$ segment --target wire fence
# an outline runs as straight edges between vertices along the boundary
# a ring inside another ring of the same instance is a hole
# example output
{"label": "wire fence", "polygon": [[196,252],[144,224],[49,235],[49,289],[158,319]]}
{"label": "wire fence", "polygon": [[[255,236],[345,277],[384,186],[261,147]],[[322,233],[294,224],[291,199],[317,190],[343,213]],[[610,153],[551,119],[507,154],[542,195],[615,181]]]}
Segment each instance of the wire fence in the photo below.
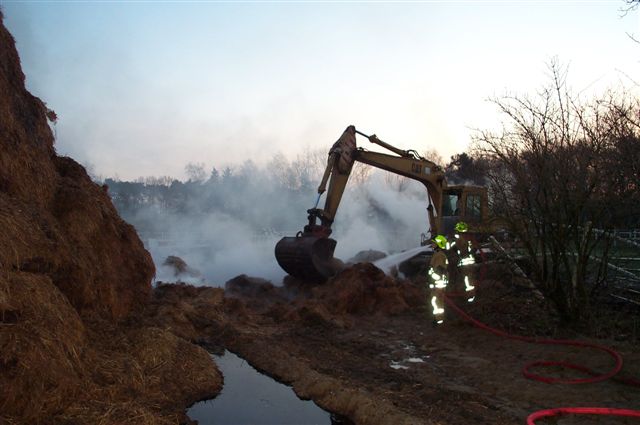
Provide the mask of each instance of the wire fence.
{"label": "wire fence", "polygon": [[624,240],[640,244],[640,229],[628,229],[624,230],[614,230],[614,236],[618,239]]}

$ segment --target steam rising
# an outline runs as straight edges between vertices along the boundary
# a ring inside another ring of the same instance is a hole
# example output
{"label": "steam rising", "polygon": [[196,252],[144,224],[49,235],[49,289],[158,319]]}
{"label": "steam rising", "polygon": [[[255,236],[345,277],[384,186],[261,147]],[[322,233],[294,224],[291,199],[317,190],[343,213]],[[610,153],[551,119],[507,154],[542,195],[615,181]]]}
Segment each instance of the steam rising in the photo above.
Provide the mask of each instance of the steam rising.
{"label": "steam rising", "polygon": [[346,193],[335,220],[333,237],[339,242],[335,254],[346,259],[362,250],[373,249],[389,252],[395,252],[417,246],[420,241],[420,234],[428,232],[427,204],[427,191],[421,184],[408,180],[400,187],[393,187],[393,183],[384,178],[386,173],[377,171],[365,184]]}
{"label": "steam rising", "polygon": [[[275,259],[274,248],[280,237],[295,235],[307,222],[307,209],[314,207],[316,196],[315,187],[321,167],[311,173],[293,180],[284,170],[287,164],[281,164],[277,167],[257,167],[252,163],[244,165],[234,172],[227,171],[222,177],[200,182],[185,183],[180,205],[169,206],[172,201],[141,194],[144,205],[125,206],[125,183],[108,181],[113,199],[125,219],[134,224],[150,252],[157,267],[157,281],[176,281],[174,270],[161,264],[170,255],[180,256],[190,267],[201,271],[202,277],[178,277],[183,281],[217,286],[240,274],[265,278],[278,285],[285,275]],[[392,253],[415,247],[420,244],[420,234],[428,231],[427,191],[420,183],[403,181],[399,186],[385,177],[385,173],[376,171],[363,182],[350,181],[335,219],[332,237],[338,241],[335,256],[346,261],[360,251],[372,249]],[[139,184],[137,188],[147,193],[152,186]],[[324,195],[318,206],[324,205]]]}

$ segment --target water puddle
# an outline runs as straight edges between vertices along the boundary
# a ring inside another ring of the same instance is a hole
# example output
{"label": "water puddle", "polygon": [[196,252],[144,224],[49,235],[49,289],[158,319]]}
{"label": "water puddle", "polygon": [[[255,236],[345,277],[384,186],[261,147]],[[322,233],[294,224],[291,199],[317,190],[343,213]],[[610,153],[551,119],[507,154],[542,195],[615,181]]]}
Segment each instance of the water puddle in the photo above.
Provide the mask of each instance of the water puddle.
{"label": "water puddle", "polygon": [[392,351],[386,354],[382,354],[382,356],[389,359],[389,367],[396,370],[407,370],[413,367],[418,367],[426,363],[430,356],[426,354],[421,354],[417,348],[412,344],[401,340],[391,344]]}
{"label": "water puddle", "polygon": [[215,399],[196,403],[186,412],[190,418],[198,421],[200,425],[323,425],[348,425],[352,423],[346,419],[336,416],[320,408],[312,401],[301,400],[296,396],[291,387],[284,385],[257,371],[245,361],[231,352],[225,351],[224,356],[213,356],[224,377],[224,386],[220,394]]}
{"label": "water puddle", "polygon": [[397,266],[404,261],[405,261],[424,251],[430,251],[433,249],[429,246],[420,246],[396,254],[390,255],[374,262],[373,264],[377,267],[384,271],[388,274],[393,266]]}

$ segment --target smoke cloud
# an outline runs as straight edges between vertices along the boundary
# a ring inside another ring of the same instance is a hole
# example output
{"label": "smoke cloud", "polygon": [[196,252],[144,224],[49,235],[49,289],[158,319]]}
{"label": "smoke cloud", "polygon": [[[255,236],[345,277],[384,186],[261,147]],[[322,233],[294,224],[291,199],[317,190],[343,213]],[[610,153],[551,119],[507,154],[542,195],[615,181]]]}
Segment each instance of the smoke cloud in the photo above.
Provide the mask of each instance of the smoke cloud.
{"label": "smoke cloud", "polygon": [[[280,158],[263,167],[248,162],[239,167],[225,169],[221,174],[214,171],[208,181],[165,182],[158,185],[158,179],[150,179],[147,184],[107,180],[114,202],[124,218],[136,227],[157,266],[157,281],[176,281],[175,270],[162,264],[169,255],[179,256],[192,268],[200,271],[203,276],[178,276],[184,282],[219,286],[240,273],[265,278],[276,284],[281,283],[285,273],[278,265],[274,253],[275,245],[282,236],[294,236],[307,222],[307,209],[313,207],[317,196],[316,191],[326,156],[317,165],[307,164],[308,155],[291,162]],[[361,251],[371,249],[392,253],[419,246],[420,234],[428,231],[427,190],[418,182],[391,180],[387,173],[375,170],[368,178],[349,182],[334,222],[332,237],[338,241],[335,256],[345,261]],[[319,207],[325,202],[322,196]]]}

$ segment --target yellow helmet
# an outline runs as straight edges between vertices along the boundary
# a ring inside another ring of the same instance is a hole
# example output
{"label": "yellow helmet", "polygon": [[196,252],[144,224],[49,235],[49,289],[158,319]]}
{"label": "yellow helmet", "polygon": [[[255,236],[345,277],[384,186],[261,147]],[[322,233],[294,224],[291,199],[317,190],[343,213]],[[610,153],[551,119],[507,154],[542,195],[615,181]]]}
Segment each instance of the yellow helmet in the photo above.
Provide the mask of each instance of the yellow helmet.
{"label": "yellow helmet", "polygon": [[461,233],[463,232],[467,232],[468,230],[468,226],[464,221],[460,221],[455,225],[455,229],[456,231]]}
{"label": "yellow helmet", "polygon": [[447,242],[447,238],[443,235],[438,235],[433,238],[433,242],[439,247],[442,249],[445,249],[448,241]]}

